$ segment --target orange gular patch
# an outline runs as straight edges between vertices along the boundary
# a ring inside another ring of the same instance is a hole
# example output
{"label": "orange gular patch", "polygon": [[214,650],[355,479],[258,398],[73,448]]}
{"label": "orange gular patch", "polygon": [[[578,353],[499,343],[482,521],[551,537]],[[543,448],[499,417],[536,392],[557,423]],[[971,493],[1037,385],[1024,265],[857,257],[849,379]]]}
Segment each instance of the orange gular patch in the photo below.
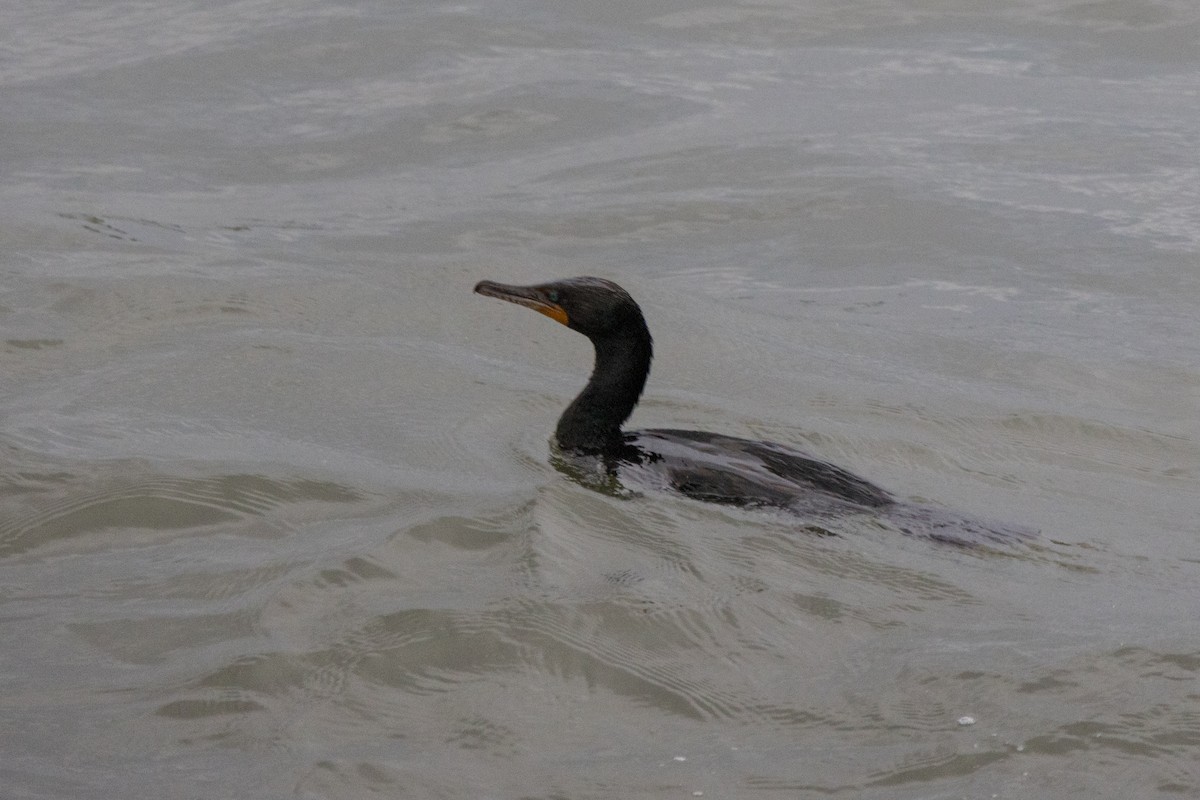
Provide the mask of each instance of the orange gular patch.
{"label": "orange gular patch", "polygon": [[556,305],[543,305],[539,304],[533,307],[538,312],[556,321],[565,326],[569,325],[569,318],[564,309]]}

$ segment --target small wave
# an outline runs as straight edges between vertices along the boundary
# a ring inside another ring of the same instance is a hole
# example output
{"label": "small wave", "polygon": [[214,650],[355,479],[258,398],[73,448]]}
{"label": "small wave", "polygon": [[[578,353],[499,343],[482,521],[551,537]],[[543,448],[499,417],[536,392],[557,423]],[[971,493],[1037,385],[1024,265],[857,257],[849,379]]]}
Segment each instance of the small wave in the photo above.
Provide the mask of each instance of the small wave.
{"label": "small wave", "polygon": [[220,527],[262,515],[281,505],[301,502],[347,503],[363,499],[357,492],[340,484],[305,479],[279,480],[259,475],[226,475],[204,478],[148,477],[131,481],[113,481],[115,485],[99,490],[81,491],[79,485],[87,479],[58,475],[34,483],[41,484],[35,493],[25,480],[24,512],[12,513],[0,523],[0,558],[16,556],[30,551],[77,543],[96,535],[120,530],[123,536],[135,531],[159,533]]}

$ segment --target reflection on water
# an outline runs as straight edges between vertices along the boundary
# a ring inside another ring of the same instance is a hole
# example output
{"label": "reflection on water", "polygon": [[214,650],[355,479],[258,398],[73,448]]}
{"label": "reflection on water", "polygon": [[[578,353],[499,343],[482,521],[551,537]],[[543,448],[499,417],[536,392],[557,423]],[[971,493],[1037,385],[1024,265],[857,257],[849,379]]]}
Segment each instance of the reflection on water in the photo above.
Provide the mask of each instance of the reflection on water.
{"label": "reflection on water", "polygon": [[[0,795],[25,798],[702,797],[1184,797],[1200,792],[1196,487],[1200,475],[1197,179],[1196,10],[1187,4],[1036,2],[961,5],[813,2],[724,8],[676,5],[230,3],[11,7],[1,67],[0,432]],[[488,275],[520,283],[599,273],[635,291],[656,334],[655,375],[632,423],[782,442],[876,480],[911,507],[949,507],[1041,529],[1023,546],[944,547],[869,514],[830,522],[595,484],[553,461],[545,439],[591,363],[586,341],[474,301],[469,288]]]}

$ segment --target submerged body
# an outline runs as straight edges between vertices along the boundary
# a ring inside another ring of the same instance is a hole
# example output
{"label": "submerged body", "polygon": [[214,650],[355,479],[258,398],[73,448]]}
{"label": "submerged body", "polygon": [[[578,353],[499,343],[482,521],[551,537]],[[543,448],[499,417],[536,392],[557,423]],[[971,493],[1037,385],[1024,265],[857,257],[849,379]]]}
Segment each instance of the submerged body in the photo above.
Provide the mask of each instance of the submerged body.
{"label": "submerged body", "polygon": [[639,306],[619,285],[603,279],[583,277],[532,286],[511,286],[482,280],[474,292],[529,307],[589,337],[596,350],[595,366],[588,383],[560,417],[554,438],[559,451],[574,463],[593,466],[602,476],[630,484],[669,490],[703,501],[734,505],[777,507],[811,519],[866,512],[891,522],[901,531],[959,543],[984,539],[1000,540],[1029,534],[1025,531],[978,522],[937,508],[901,503],[880,487],[841,468],[785,445],[700,431],[658,429],[624,432],[621,427],[631,414],[643,390],[652,357],[652,340]]}
{"label": "submerged body", "polygon": [[626,433],[623,438],[630,449],[628,455],[617,457],[610,466],[631,475],[660,475],[664,480],[663,486],[699,500],[736,505],[772,506],[801,511],[850,505],[865,508],[881,508],[895,502],[885,490],[841,468],[797,450],[771,442],[750,440],[700,431],[651,429]]}

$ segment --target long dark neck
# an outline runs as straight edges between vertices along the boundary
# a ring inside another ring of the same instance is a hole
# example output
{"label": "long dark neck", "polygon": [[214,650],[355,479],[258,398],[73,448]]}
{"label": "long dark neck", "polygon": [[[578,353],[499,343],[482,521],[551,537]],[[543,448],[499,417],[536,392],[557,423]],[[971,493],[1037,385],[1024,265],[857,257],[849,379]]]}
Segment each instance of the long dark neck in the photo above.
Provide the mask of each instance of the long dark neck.
{"label": "long dark neck", "polygon": [[621,426],[631,414],[643,390],[652,358],[652,340],[643,320],[637,319],[638,324],[625,328],[615,336],[592,340],[595,347],[595,365],[587,385],[568,407],[558,421],[556,436],[559,446],[566,449],[613,452],[621,445]]}

